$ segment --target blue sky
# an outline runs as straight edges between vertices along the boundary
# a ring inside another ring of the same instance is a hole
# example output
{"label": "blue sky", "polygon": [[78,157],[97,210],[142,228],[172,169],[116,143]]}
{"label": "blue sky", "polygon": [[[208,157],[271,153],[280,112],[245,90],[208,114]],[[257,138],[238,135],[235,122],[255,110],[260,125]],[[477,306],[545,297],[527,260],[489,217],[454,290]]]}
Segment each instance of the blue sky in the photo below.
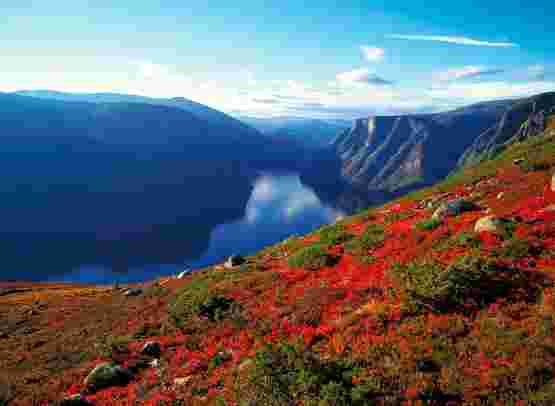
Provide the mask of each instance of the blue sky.
{"label": "blue sky", "polygon": [[440,111],[483,100],[524,96],[555,89],[555,3],[505,0],[450,2],[433,0],[423,1],[283,1],[238,0],[234,2],[213,0],[187,2],[174,0],[121,0],[117,2],[102,0],[3,0],[0,16],[0,91],[27,89],[46,89],[85,92],[111,91],[161,97],[183,96],[232,113],[256,115],[285,115],[350,118],[364,115]]}

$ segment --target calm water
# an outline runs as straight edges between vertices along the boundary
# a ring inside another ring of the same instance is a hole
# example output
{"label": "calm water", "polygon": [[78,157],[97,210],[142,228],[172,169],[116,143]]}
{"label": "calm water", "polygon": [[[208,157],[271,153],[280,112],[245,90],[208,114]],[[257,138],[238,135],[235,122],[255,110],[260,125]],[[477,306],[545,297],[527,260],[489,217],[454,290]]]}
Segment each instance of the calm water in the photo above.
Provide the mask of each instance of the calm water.
{"label": "calm water", "polygon": [[[118,282],[122,283],[141,281],[177,273],[183,270],[185,264],[198,268],[219,262],[233,254],[250,255],[264,247],[282,240],[294,234],[302,235],[315,229],[324,224],[332,222],[343,213],[322,203],[313,191],[302,184],[297,175],[287,174],[264,174],[256,179],[242,218],[212,227],[206,248],[202,254],[196,258],[185,257],[172,263],[153,264],[147,253],[142,251],[139,259],[133,258],[132,251],[128,262],[136,265],[122,265],[115,266],[88,264],[81,264],[61,273],[59,269],[53,275],[44,269],[26,277],[33,280],[79,282],[101,284]],[[152,231],[161,235],[150,235],[150,241],[162,240],[164,245],[173,248],[191,244],[190,227],[187,223],[176,227]],[[148,265],[137,265],[143,258]]]}

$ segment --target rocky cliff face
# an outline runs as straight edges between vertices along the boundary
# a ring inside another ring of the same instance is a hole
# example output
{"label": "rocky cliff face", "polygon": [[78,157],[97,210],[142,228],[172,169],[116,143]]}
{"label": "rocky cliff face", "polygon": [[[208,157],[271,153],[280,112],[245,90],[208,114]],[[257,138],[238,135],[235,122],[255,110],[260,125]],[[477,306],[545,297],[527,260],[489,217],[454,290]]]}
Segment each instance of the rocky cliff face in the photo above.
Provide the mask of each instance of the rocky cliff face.
{"label": "rocky cliff face", "polygon": [[352,128],[342,133],[333,141],[332,148],[341,163],[341,176],[350,183],[364,190],[385,190],[394,191],[412,185],[420,185],[432,183],[446,176],[457,163],[464,150],[471,146],[474,139],[473,134],[479,134],[492,126],[499,119],[509,101],[504,103],[482,104],[451,112],[431,115],[379,116],[356,120]]}
{"label": "rocky cliff face", "polygon": [[459,161],[457,167],[467,166],[492,157],[508,145],[516,141],[520,141],[532,136],[539,134],[545,130],[547,117],[555,112],[555,92],[542,94],[525,99],[519,100],[514,103],[506,110],[498,121],[491,127],[482,133],[476,138],[471,147],[466,150]]}

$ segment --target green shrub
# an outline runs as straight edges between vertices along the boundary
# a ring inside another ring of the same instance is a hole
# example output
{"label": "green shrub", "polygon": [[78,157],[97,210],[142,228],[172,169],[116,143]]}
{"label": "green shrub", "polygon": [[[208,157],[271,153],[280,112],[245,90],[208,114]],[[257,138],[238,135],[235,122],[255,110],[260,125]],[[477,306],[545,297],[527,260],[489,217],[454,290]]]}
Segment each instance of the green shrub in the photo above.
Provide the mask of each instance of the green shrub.
{"label": "green shrub", "polygon": [[367,254],[368,250],[373,249],[377,247],[382,244],[385,239],[385,232],[383,226],[376,224],[371,223],[367,226],[365,230],[361,236],[349,242],[345,247],[347,251],[355,255],[359,255],[359,256]]}
{"label": "green shrub", "polygon": [[431,218],[433,219],[425,220],[416,224],[416,228],[421,231],[430,231],[435,229],[439,227],[442,223],[441,219],[435,218]]}
{"label": "green shrub", "polygon": [[331,266],[336,262],[336,258],[328,253],[326,245],[320,244],[316,244],[302,249],[289,258],[288,263],[290,267],[299,268],[303,268],[309,270],[317,270],[325,266]]}
{"label": "green shrub", "polygon": [[104,341],[98,345],[100,354],[104,356],[113,360],[117,360],[120,356],[128,354],[130,351],[128,348],[128,346],[131,341],[131,337],[127,336],[107,336]]}
{"label": "green shrub", "polygon": [[317,355],[311,352],[289,344],[281,344],[267,346],[258,352],[254,360],[254,365],[245,381],[236,388],[243,405],[256,404],[274,406],[279,406],[291,404],[296,401],[302,404],[323,406],[364,405],[370,404],[370,390],[367,386],[355,387],[352,382],[352,377],[360,373],[360,369],[350,361],[346,360],[337,361],[320,359]]}
{"label": "green shrub", "polygon": [[533,245],[528,241],[514,238],[505,242],[502,247],[498,248],[493,254],[503,258],[510,259],[520,259],[528,257],[534,257],[540,255],[542,250],[541,247]]}
{"label": "green shrub", "polygon": [[223,296],[213,296],[203,303],[198,306],[198,315],[205,318],[209,319],[211,321],[219,321],[224,319],[235,303],[234,299],[227,298]]}
{"label": "green shrub", "polygon": [[354,238],[354,235],[346,231],[345,227],[339,224],[335,224],[322,227],[319,231],[318,234],[320,238],[320,242],[325,244],[334,245],[340,244],[348,241]]}
{"label": "green shrub", "polygon": [[435,263],[411,264],[407,266],[396,266],[393,271],[395,275],[409,295],[411,300],[419,307],[426,307],[434,311],[464,310],[464,305],[477,306],[483,306],[494,301],[498,297],[508,294],[511,289],[526,286],[526,281],[523,274],[516,270],[501,267],[488,258],[472,256],[467,256],[446,269]]}
{"label": "green shrub", "polygon": [[170,314],[177,327],[184,327],[187,321],[197,314],[200,305],[206,302],[210,296],[210,290],[207,281],[202,278],[199,278],[192,281],[176,292],[169,306]]}

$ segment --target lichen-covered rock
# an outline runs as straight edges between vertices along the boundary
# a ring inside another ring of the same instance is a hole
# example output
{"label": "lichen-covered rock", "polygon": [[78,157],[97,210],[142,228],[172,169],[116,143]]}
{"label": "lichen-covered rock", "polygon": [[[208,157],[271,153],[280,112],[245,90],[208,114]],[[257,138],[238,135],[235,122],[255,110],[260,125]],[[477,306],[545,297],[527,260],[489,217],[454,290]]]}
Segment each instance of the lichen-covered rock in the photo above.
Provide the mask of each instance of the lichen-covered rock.
{"label": "lichen-covered rock", "polygon": [[88,390],[94,391],[108,387],[125,385],[131,381],[133,377],[132,372],[120,366],[107,362],[98,365],[93,369],[85,379],[84,383]]}
{"label": "lichen-covered rock", "polygon": [[469,211],[477,210],[478,208],[475,204],[471,202],[464,199],[456,199],[456,200],[446,203],[441,204],[438,208],[433,214],[432,218],[436,220],[442,220],[447,217],[452,217],[457,216],[464,212]]}
{"label": "lichen-covered rock", "polygon": [[484,217],[480,218],[475,224],[474,232],[478,233],[483,232],[499,233],[503,232],[505,224],[507,223],[507,220],[491,215]]}

